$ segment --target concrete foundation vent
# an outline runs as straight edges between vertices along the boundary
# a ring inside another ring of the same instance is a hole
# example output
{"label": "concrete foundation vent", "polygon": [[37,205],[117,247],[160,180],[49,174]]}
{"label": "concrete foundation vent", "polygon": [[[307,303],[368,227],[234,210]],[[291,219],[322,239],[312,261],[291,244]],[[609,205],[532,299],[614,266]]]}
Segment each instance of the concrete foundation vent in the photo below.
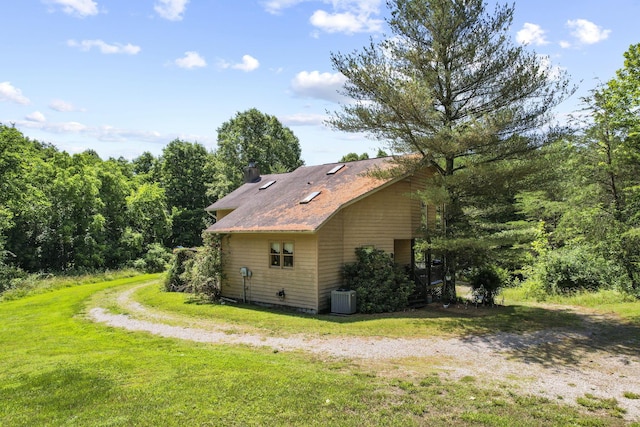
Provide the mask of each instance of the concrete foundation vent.
{"label": "concrete foundation vent", "polygon": [[352,314],[356,313],[356,291],[352,290],[337,290],[331,292],[331,312],[337,314]]}

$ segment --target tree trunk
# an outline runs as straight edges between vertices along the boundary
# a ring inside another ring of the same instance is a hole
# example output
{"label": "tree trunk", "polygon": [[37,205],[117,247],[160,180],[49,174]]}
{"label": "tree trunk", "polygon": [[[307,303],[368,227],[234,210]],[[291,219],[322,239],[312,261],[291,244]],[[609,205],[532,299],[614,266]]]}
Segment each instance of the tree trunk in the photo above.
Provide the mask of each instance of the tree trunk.
{"label": "tree trunk", "polygon": [[[455,285],[456,267],[456,253],[447,250],[444,256],[444,276],[443,299],[454,302],[457,298]],[[453,238],[454,225],[456,221],[457,213],[460,211],[459,200],[454,194],[450,194],[450,198],[449,203],[444,206],[444,234],[446,239]],[[454,172],[454,163],[455,157],[450,156],[445,159],[445,186],[446,184],[446,177],[452,176]],[[450,279],[446,280],[448,276]]]}

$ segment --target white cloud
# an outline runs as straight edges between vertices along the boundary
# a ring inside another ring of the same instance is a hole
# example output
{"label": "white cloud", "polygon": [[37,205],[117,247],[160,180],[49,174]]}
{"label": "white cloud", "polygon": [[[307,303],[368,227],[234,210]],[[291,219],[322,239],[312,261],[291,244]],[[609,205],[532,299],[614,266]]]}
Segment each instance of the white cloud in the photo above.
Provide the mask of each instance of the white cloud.
{"label": "white cloud", "polygon": [[260,64],[258,60],[249,55],[244,55],[242,58],[242,62],[233,64],[226,61],[222,59],[218,60],[218,67],[222,69],[227,69],[229,68],[241,70],[247,72],[253,71],[258,68],[259,68]]}
{"label": "white cloud", "polygon": [[64,122],[39,121],[39,115],[34,113],[21,120],[7,119],[2,119],[3,122],[13,124],[25,134],[41,140],[47,139],[34,132],[41,132],[54,135],[55,144],[59,149],[72,153],[81,152],[91,148],[97,150],[103,158],[124,156],[131,159],[136,157],[146,150],[155,151],[154,146],[159,149],[169,141],[177,139],[188,141],[197,141],[212,150],[216,145],[215,133],[201,135],[184,132],[172,132],[162,133],[155,130],[124,128],[120,128],[108,125],[100,125],[92,126],[73,121]]}
{"label": "white cloud", "polygon": [[154,10],[163,18],[172,21],[179,21],[183,19],[183,15],[189,0],[158,0],[154,6]]}
{"label": "white cloud", "polygon": [[207,64],[204,58],[200,56],[198,52],[192,51],[186,51],[184,57],[179,58],[174,61],[177,66],[181,68],[189,69],[206,67]]}
{"label": "white cloud", "polygon": [[278,117],[282,124],[286,126],[313,126],[324,125],[324,122],[327,120],[328,116],[320,114],[310,114],[298,113],[300,114],[287,115]]}
{"label": "white cloud", "polygon": [[47,132],[58,134],[81,134],[89,137],[93,137],[103,141],[113,140],[113,135],[119,135],[123,134],[130,135],[136,132],[119,130],[108,126],[96,127],[90,127],[78,122],[46,122],[46,120],[37,120],[36,112],[25,120],[17,123],[19,127],[38,129]]}
{"label": "white cloud", "polygon": [[[327,10],[321,9],[316,10],[311,16],[309,20],[313,26],[323,31],[331,33],[341,32],[349,34],[361,32],[378,32],[382,30],[383,20],[376,18],[380,13],[380,8],[381,0],[316,0],[314,1],[326,4],[331,6]],[[279,14],[285,9],[295,6],[301,3],[314,0],[269,0],[261,2],[266,11],[273,14]],[[311,36],[318,37],[318,33],[314,32]]]}
{"label": "white cloud", "polygon": [[101,141],[110,142],[125,142],[131,140],[142,140],[147,142],[158,141],[162,136],[158,131],[142,131],[126,129],[119,129],[112,126],[104,125],[99,127],[88,129],[87,132]]}
{"label": "white cloud", "polygon": [[53,123],[45,129],[59,133],[78,133],[83,132],[87,130],[87,126],[77,122],[63,122],[59,123]]}
{"label": "white cloud", "polygon": [[379,19],[373,19],[367,14],[362,14],[356,15],[350,12],[338,13],[331,13],[321,10],[316,10],[310,18],[310,23],[314,26],[329,33],[335,33],[339,32],[349,34],[361,32],[377,32],[381,30],[383,21]]}
{"label": "white cloud", "polygon": [[294,93],[298,96],[322,99],[334,102],[339,102],[345,99],[338,91],[343,88],[344,84],[347,80],[345,76],[340,73],[321,73],[317,71],[308,72],[304,70],[295,76],[291,83],[291,87]]}
{"label": "white cloud", "polygon": [[608,37],[612,30],[606,30],[599,26],[585,19],[567,20],[567,27],[573,30],[571,34],[578,39],[579,42],[583,44],[594,44],[599,42],[608,38]]}
{"label": "white cloud", "polygon": [[530,45],[528,44],[537,45],[542,45],[549,44],[545,37],[545,31],[538,25],[530,23],[525,23],[522,29],[517,32],[516,39],[518,43],[523,44]]}
{"label": "white cloud", "polygon": [[49,108],[56,111],[61,112],[66,112],[81,111],[83,110],[78,109],[72,104],[62,100],[56,99],[57,100],[52,100],[49,104]]}
{"label": "white cloud", "polygon": [[92,0],[44,0],[45,3],[55,5],[62,7],[63,12],[70,15],[82,18],[89,16],[95,15],[99,13],[98,6],[96,2]]}
{"label": "white cloud", "polygon": [[232,65],[232,68],[240,70],[247,72],[253,71],[258,68],[260,64],[258,60],[249,55],[243,55],[242,62]]}
{"label": "white cloud", "polygon": [[36,111],[26,116],[25,119],[29,121],[42,123],[46,122],[46,118],[40,111]]}
{"label": "white cloud", "polygon": [[83,124],[76,122],[52,122],[40,121],[27,118],[27,120],[18,122],[17,125],[21,127],[37,129],[53,133],[61,134],[72,133],[76,134],[85,132],[88,128]]}
{"label": "white cloud", "polygon": [[273,14],[279,14],[282,10],[296,5],[305,1],[306,0],[270,0],[262,2],[262,3],[266,11]]}
{"label": "white cloud", "polygon": [[83,51],[88,51],[95,47],[99,49],[102,54],[124,54],[133,55],[137,54],[141,51],[141,47],[130,44],[123,45],[118,43],[113,44],[109,44],[99,39],[93,40],[83,40],[79,42],[72,39],[67,41],[67,46],[78,48]]}
{"label": "white cloud", "polygon": [[0,83],[0,101],[6,101],[13,102],[19,104],[26,105],[30,104],[30,100],[22,94],[22,91],[18,88],[14,87],[10,82],[6,81]]}

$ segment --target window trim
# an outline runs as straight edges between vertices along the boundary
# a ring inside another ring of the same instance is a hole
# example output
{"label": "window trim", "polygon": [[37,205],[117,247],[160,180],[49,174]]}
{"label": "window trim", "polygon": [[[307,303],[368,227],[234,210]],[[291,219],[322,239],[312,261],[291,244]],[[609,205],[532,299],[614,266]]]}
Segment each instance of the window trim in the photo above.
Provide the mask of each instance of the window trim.
{"label": "window trim", "polygon": [[[273,240],[269,242],[268,250],[269,258],[269,267],[271,268],[286,269],[291,270],[295,268],[295,242],[291,240]],[[291,254],[285,253],[285,245],[291,245],[292,249]],[[274,244],[279,246],[278,252],[273,252],[273,248]],[[286,259],[290,259],[290,267],[285,261]],[[274,257],[277,257],[277,263],[274,263]]]}

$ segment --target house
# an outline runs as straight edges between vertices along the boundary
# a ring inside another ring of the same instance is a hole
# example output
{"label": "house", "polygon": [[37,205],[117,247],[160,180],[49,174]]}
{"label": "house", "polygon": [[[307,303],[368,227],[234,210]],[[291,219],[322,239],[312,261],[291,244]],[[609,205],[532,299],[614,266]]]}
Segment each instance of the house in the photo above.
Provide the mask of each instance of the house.
{"label": "house", "polygon": [[355,249],[359,247],[375,247],[389,253],[398,264],[413,265],[413,239],[418,238],[424,212],[420,200],[410,196],[424,186],[429,169],[398,177],[378,178],[366,173],[376,169],[390,169],[393,165],[388,157],[350,162],[301,167],[289,173],[260,176],[255,164],[245,169],[245,184],[205,209],[215,216],[217,221],[206,231],[221,235],[225,276],[222,286],[222,296],[254,303],[286,306],[313,313],[329,311],[331,292],[342,287],[342,266],[356,261]]}

